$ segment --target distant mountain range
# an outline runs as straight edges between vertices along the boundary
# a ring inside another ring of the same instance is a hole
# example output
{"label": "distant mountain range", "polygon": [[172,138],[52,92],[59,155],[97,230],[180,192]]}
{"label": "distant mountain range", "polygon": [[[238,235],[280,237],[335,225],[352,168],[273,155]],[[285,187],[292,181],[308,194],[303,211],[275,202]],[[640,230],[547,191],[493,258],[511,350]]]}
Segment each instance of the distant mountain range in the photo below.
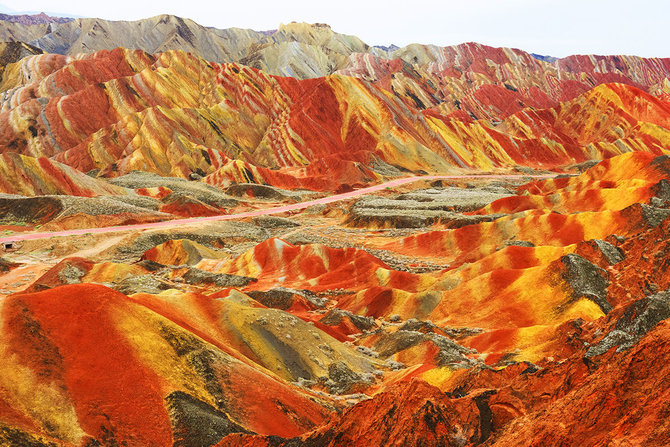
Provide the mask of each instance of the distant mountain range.
{"label": "distant mountain range", "polygon": [[66,17],[59,17],[49,16],[43,12],[38,14],[16,14],[18,15],[0,13],[0,20],[15,23],[26,25],[32,25],[56,23],[66,23],[75,19]]}
{"label": "distant mountain range", "polygon": [[[440,46],[414,44],[401,48],[394,45],[384,46],[370,46],[354,36],[337,33],[325,24],[292,23],[280,26],[278,30],[258,31],[237,28],[219,29],[202,26],[191,20],[169,15],[162,15],[136,21],[111,21],[94,18],[72,18],[51,17],[42,13],[38,15],[15,15],[0,14],[0,41],[20,41],[28,43],[49,53],[64,54],[88,53],[100,50],[121,47],[154,53],[177,49],[191,52],[211,62],[238,62],[276,75],[291,76],[303,79],[324,76],[350,67],[352,55],[362,53],[385,59],[399,58],[410,64],[443,63]],[[560,64],[560,60],[550,56],[530,54],[533,58],[553,65]],[[570,71],[570,67],[563,64],[562,69]]]}
{"label": "distant mountain range", "polygon": [[65,23],[43,23],[32,25],[0,20],[0,41],[20,41],[29,43],[49,53],[64,54],[88,53],[100,50],[122,47],[154,53],[177,49],[191,52],[213,62],[239,62],[265,70],[273,74],[308,78],[326,75],[346,66],[348,57],[353,53],[372,52],[384,57],[390,57],[384,50],[373,49],[356,37],[339,34],[332,31],[329,26],[320,24],[312,25],[294,23],[283,26],[273,32],[259,32],[248,29],[231,28],[224,30],[204,27],[190,20],[168,15],[163,15],[132,22],[84,18],[72,20]]}

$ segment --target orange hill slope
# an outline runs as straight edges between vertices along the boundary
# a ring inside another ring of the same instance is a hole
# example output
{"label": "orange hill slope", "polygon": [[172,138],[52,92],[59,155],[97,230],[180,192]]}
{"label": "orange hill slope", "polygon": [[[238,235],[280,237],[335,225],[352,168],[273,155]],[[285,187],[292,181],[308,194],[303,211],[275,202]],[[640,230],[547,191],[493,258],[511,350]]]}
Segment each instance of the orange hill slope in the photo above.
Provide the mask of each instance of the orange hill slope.
{"label": "orange hill slope", "polygon": [[661,200],[668,200],[668,174],[670,170],[670,163],[666,157],[657,157],[649,153],[633,152],[603,161],[577,177],[567,177],[538,182],[532,182],[519,188],[521,194],[495,201],[474,214],[480,214],[504,212],[511,213],[532,209],[545,209],[565,213],[588,211],[620,210],[638,202],[644,203],[656,196]]}
{"label": "orange hill slope", "polygon": [[[615,157],[591,168],[580,176],[528,184],[520,189],[558,194],[564,189],[578,193],[597,179],[623,194],[635,180],[645,194],[634,195],[639,201],[615,212],[608,208],[620,206],[611,200],[597,201],[589,212],[579,210],[580,201],[556,200],[555,206],[567,215],[535,209],[536,219],[522,217],[500,223],[490,232],[477,229],[488,223],[428,234],[457,234],[467,229],[478,238],[457,237],[459,248],[439,245],[448,238],[438,239],[424,253],[427,257],[437,251],[455,261],[449,270],[415,275],[390,270],[385,265],[317,246],[294,247],[278,242],[264,244],[230,264],[228,272],[242,272],[258,277],[252,288],[262,288],[264,278],[279,278],[318,291],[325,276],[319,270],[321,263],[333,262],[335,273],[343,262],[351,266],[340,278],[349,277],[348,288],[360,291],[333,297],[338,306],[359,315],[381,317],[379,328],[365,333],[354,342],[403,363],[409,367],[387,377],[376,396],[349,409],[299,438],[281,439],[242,434],[230,434],[217,445],[264,446],[348,445],[364,436],[366,445],[410,444],[511,445],[538,443],[549,445],[581,445],[586,439],[593,443],[634,442],[644,445],[665,445],[669,439],[664,413],[666,367],[656,365],[657,357],[667,353],[670,294],[661,291],[670,286],[667,264],[670,214],[662,197],[649,194],[649,186],[668,181],[668,158],[636,153]],[[448,344],[439,335],[448,333],[463,346],[476,349],[460,359],[481,359],[495,368],[444,362]],[[487,253],[475,248],[497,232],[496,245],[502,246],[510,223],[536,246],[510,246]],[[470,251],[468,260],[457,258],[458,250]],[[387,250],[404,250],[403,244],[387,244]],[[415,377],[440,387],[432,388]],[[279,249],[268,255],[270,245]],[[552,230],[541,225],[545,218]],[[392,325],[394,313],[400,321]],[[399,432],[396,427],[413,427]],[[294,277],[297,268],[303,275]]]}
{"label": "orange hill slope", "polygon": [[496,212],[514,213],[490,222],[486,222],[453,230],[435,231],[423,233],[403,239],[398,243],[387,244],[386,248],[417,255],[444,257],[458,264],[478,259],[497,250],[507,241],[524,241],[539,245],[565,246],[589,239],[604,238],[612,233],[624,236],[647,222],[659,220],[654,217],[655,208],[646,205],[663,206],[667,198],[667,187],[669,167],[668,157],[635,152],[621,155],[600,163],[578,176],[534,182],[521,187],[522,196],[504,198],[492,203],[476,213],[481,214]]}
{"label": "orange hill slope", "polygon": [[57,440],[73,446],[94,443],[128,445],[169,445],[181,439],[210,445],[229,432],[252,432],[295,436],[324,420],[325,410],[296,388],[282,382],[270,373],[250,367],[183,327],[119,293],[101,286],[83,284],[61,287],[39,293],[16,295],[2,300],[2,340],[0,354],[4,366],[0,378],[0,440],[10,444],[31,439],[48,441]]}
{"label": "orange hill slope", "polygon": [[603,151],[614,142],[619,149],[623,146],[635,151],[640,147],[667,147],[667,130],[670,125],[670,104],[633,87],[622,84],[603,84],[569,101],[549,110],[525,110],[506,119],[498,129],[519,137],[547,138],[567,144],[591,145],[595,151]]}

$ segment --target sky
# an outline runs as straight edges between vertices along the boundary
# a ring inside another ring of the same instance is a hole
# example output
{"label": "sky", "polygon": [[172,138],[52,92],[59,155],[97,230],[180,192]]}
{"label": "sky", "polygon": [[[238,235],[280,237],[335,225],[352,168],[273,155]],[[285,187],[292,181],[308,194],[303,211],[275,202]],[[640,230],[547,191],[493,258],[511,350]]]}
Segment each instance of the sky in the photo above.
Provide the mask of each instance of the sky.
{"label": "sky", "polygon": [[667,34],[670,0],[394,0],[376,1],[354,0],[333,0],[326,2],[315,0],[164,0],[160,1],[122,0],[106,1],[0,0],[0,12],[10,13],[42,11],[63,16],[97,17],[109,20],[135,20],[166,13],[192,19],[202,25],[220,28],[238,27],[259,30],[276,29],[280,24],[294,21],[327,23],[337,32],[356,35],[370,45],[406,45],[412,43],[434,44],[443,46],[475,41],[487,45],[519,48],[531,52],[559,57],[575,54],[624,54],[648,57],[670,57],[670,46]]}

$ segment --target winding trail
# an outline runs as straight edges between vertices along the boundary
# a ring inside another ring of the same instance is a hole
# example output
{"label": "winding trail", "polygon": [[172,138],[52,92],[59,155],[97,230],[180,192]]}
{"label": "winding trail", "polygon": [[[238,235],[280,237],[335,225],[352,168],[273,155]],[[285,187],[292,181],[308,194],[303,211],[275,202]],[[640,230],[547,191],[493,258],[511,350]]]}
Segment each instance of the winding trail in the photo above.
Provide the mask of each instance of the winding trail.
{"label": "winding trail", "polygon": [[481,174],[480,175],[474,174],[470,175],[432,176],[416,176],[397,179],[380,184],[348,192],[303,202],[266,209],[227,215],[187,218],[150,223],[82,229],[77,229],[53,232],[43,232],[19,234],[12,236],[0,238],[0,243],[44,239],[56,237],[91,234],[97,234],[133,230],[138,230],[175,227],[196,224],[204,222],[232,220],[268,215],[303,209],[315,205],[331,203],[360,196],[389,188],[403,185],[423,180],[447,180],[470,179],[496,179],[507,180],[527,178],[541,179],[552,178],[557,174],[533,175]]}

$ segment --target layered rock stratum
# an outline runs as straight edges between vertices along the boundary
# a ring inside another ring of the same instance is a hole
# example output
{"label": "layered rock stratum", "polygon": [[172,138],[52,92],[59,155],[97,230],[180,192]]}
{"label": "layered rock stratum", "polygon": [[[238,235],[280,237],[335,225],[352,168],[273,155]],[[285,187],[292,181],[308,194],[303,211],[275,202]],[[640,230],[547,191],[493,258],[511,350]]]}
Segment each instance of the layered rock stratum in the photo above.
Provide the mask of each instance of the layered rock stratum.
{"label": "layered rock stratum", "polygon": [[453,46],[370,47],[356,37],[337,34],[326,25],[290,23],[275,31],[217,30],[167,15],[136,22],[110,22],[97,19],[0,21],[0,91],[0,433],[0,446],[373,446],[664,445],[669,444],[667,358],[670,330],[670,244],[670,60],[619,56],[538,57],[516,49],[494,48],[472,43]]}

